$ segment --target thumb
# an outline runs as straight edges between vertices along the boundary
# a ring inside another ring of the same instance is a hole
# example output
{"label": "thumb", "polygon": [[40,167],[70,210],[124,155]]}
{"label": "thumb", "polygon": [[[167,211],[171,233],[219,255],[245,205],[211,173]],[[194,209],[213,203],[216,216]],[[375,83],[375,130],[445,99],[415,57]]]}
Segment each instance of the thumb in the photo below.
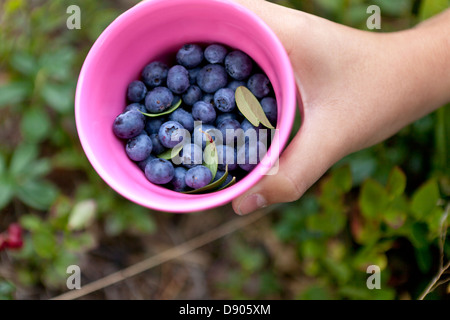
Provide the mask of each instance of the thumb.
{"label": "thumb", "polygon": [[233,200],[233,208],[236,213],[240,215],[244,215],[271,204],[294,201],[300,198],[310,186],[314,184],[343,154],[337,147],[339,145],[333,136],[319,130],[308,130],[306,122],[302,127],[280,158],[278,172],[274,175],[268,175],[263,177],[256,186],[237,198]]}

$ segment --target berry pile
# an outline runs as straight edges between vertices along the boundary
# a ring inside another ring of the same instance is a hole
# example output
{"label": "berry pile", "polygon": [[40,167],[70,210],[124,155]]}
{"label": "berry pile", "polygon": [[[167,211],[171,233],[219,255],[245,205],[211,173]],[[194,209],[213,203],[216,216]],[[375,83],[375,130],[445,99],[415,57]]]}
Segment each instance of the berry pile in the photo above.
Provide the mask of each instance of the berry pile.
{"label": "berry pile", "polygon": [[125,94],[129,103],[123,112],[116,117],[113,126],[113,132],[118,138],[126,140],[125,150],[129,158],[141,168],[150,182],[161,185],[178,192],[189,192],[193,190],[201,190],[213,185],[215,190],[226,187],[243,177],[258,164],[270,145],[271,131],[261,124],[247,119],[243,107],[237,101],[237,90],[246,90],[253,95],[267,122],[275,127],[277,120],[277,105],[269,79],[250,57],[242,51],[231,49],[219,44],[212,44],[206,47],[196,44],[186,44],[176,54],[176,64],[170,67],[162,61],[154,61],[143,68],[140,80],[131,81]]}

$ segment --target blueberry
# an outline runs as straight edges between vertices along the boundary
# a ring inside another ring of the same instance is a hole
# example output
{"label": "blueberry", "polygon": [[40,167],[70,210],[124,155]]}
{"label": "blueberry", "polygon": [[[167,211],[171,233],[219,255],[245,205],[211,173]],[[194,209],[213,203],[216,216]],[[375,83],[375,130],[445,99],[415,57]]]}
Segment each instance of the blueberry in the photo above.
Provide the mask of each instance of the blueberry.
{"label": "blueberry", "polygon": [[212,178],[212,174],[210,170],[206,167],[202,165],[200,165],[195,167],[188,170],[185,177],[185,181],[188,186],[194,189],[198,189],[203,187],[207,185],[211,182]]}
{"label": "blueberry", "polygon": [[139,168],[143,171],[144,171],[147,164],[149,162],[154,159],[155,159],[157,158],[153,155],[149,155],[146,159],[138,162],[137,164]]}
{"label": "blueberry", "polygon": [[233,90],[234,93],[238,87],[241,86],[245,86],[246,88],[247,84],[245,81],[240,81],[236,80],[229,82],[230,83],[226,86],[230,89]]}
{"label": "blueberry", "polygon": [[119,115],[115,118],[113,125],[113,131],[115,135],[119,138],[123,139],[127,139],[132,138],[138,135],[143,131],[145,124],[145,119],[144,115],[139,112],[135,110],[130,110]]}
{"label": "blueberry", "polygon": [[188,69],[189,77],[190,84],[192,85],[197,83],[197,76],[199,72],[201,69],[201,67],[196,67],[198,68]]}
{"label": "blueberry", "polygon": [[129,104],[124,110],[124,112],[130,111],[131,110],[135,110],[146,113],[147,111],[144,105],[139,103],[131,103],[133,104]]}
{"label": "blueberry", "polygon": [[147,88],[144,83],[138,80],[134,81],[132,81],[129,85],[127,91],[127,97],[130,102],[139,102],[144,99],[145,96],[147,92]]}
{"label": "blueberry", "polygon": [[228,112],[230,113],[222,113],[218,115],[215,122],[216,126],[220,126],[219,125],[223,120],[228,119],[232,119],[237,120],[237,115],[234,113]]}
{"label": "blueberry", "polygon": [[[221,178],[222,178],[226,171],[218,170],[215,177],[214,178],[212,182],[216,182],[217,181]],[[220,187],[226,186],[227,184],[231,182],[233,178],[232,175],[229,174],[223,183]]]}
{"label": "blueberry", "polygon": [[173,179],[174,175],[174,167],[170,161],[163,159],[157,158],[152,160],[146,165],[145,170],[145,175],[149,181],[155,184],[159,185],[169,183]]}
{"label": "blueberry", "polygon": [[177,94],[181,94],[185,92],[188,88],[190,86],[189,75],[189,74],[185,67],[184,67],[180,65],[176,65],[169,69],[167,80],[167,86],[173,93]]}
{"label": "blueberry", "polygon": [[165,117],[156,117],[152,118],[148,118],[145,125],[145,130],[149,136],[152,134],[158,133],[161,126],[166,121]]}
{"label": "blueberry", "polygon": [[214,140],[216,145],[221,145],[223,141],[222,135],[220,131],[215,127],[213,125],[205,124],[199,124],[201,125],[196,125],[193,132],[192,139],[193,143],[199,146],[202,146],[202,149],[205,149],[206,145],[206,141],[207,137],[204,133],[204,132],[211,136],[213,140]]}
{"label": "blueberry", "polygon": [[195,85],[191,85],[183,95],[182,98],[183,101],[186,105],[191,106],[196,102],[201,100],[202,96],[202,92],[200,88],[199,87]]}
{"label": "blueberry", "polygon": [[237,152],[237,162],[240,168],[246,171],[250,171],[254,169],[266,153],[266,146],[262,143],[258,141],[256,144],[245,143]]}
{"label": "blueberry", "polygon": [[267,97],[263,99],[262,99],[260,105],[261,103],[262,108],[271,124],[275,126],[277,123],[277,103],[275,99],[271,97]]}
{"label": "blueberry", "polygon": [[194,120],[192,114],[181,108],[179,108],[170,114],[169,119],[170,120],[178,122],[187,130],[190,132],[192,132],[194,128]]}
{"label": "blueberry", "polygon": [[153,145],[152,146],[152,141],[149,136],[145,133],[141,133],[141,134],[133,138],[129,139],[126,145],[126,152],[129,158],[135,161],[141,161],[146,159],[151,153]]}
{"label": "blueberry", "polygon": [[190,144],[185,144],[182,149],[180,153],[180,160],[183,165],[188,168],[191,168],[197,165],[202,164],[203,160],[203,152],[202,148],[198,145],[192,143]]}
{"label": "blueberry", "polygon": [[185,177],[188,170],[182,167],[176,167],[174,170],[174,176],[172,180],[169,182],[172,184],[174,191],[180,192],[185,191],[187,186],[185,181]]}
{"label": "blueberry", "polygon": [[260,124],[258,127],[253,126],[247,119],[246,119],[241,122],[241,127],[244,132],[245,142],[247,142],[251,141],[254,143],[257,141],[262,141],[260,142],[266,143],[269,131],[267,128]]}
{"label": "blueberry", "polygon": [[192,111],[192,115],[194,119],[195,120],[200,121],[205,124],[212,124],[216,118],[216,112],[213,106],[213,105],[207,103],[202,101],[197,101],[193,106]]}
{"label": "blueberry", "polygon": [[232,147],[225,145],[219,145],[221,146],[217,146],[218,163],[218,169],[221,170],[225,170],[226,168],[227,163],[228,165],[228,170],[230,171],[234,170],[238,167],[237,160],[237,156],[236,149]]}
{"label": "blueberry", "polygon": [[174,100],[174,97],[172,93],[168,88],[164,87],[156,87],[147,94],[145,100],[145,107],[149,113],[160,113],[166,110],[171,107]]}
{"label": "blueberry", "polygon": [[203,67],[199,72],[197,76],[197,84],[204,92],[209,93],[213,93],[219,89],[225,87],[227,84],[227,74],[225,70],[221,65],[214,64],[210,64]]}
{"label": "blueberry", "polygon": [[159,135],[156,133],[154,133],[149,136],[152,142],[152,147],[153,145],[152,152],[154,155],[158,155],[162,153],[166,150],[164,146],[161,143],[159,139]]}
{"label": "blueberry", "polygon": [[223,112],[229,112],[233,110],[236,106],[235,99],[235,92],[231,89],[226,88],[222,88],[217,91],[214,95],[214,99],[215,107],[219,110]]}
{"label": "blueberry", "polygon": [[233,79],[240,80],[244,80],[250,76],[253,66],[252,60],[248,55],[241,51],[233,51],[226,56],[225,61],[225,67],[227,72]]}
{"label": "blueberry", "polygon": [[193,68],[199,65],[202,61],[204,56],[202,48],[199,45],[195,44],[186,44],[177,52],[176,57],[177,62],[181,65],[187,68]]}
{"label": "blueberry", "polygon": [[211,94],[207,93],[209,94],[204,94],[201,100],[202,101],[206,102],[207,103],[212,104],[214,107],[214,94]]}
{"label": "blueberry", "polygon": [[228,118],[221,121],[217,127],[220,131],[222,135],[223,139],[223,144],[234,144],[241,139],[241,138],[243,131],[238,129],[241,129],[241,126],[239,122],[235,119]]}
{"label": "blueberry", "polygon": [[181,142],[182,142],[186,135],[186,131],[182,125],[178,122],[174,121],[168,121],[163,123],[160,128],[158,133],[160,141],[163,146],[167,148],[172,148]]}
{"label": "blueberry", "polygon": [[207,61],[212,64],[223,63],[227,54],[227,50],[224,46],[217,44],[213,44],[211,45],[210,45],[205,49],[204,56]]}
{"label": "blueberry", "polygon": [[143,70],[141,74],[143,82],[148,86],[152,88],[155,87],[165,85],[168,73],[169,68],[166,64],[158,61],[154,61],[146,66]]}
{"label": "blueberry", "polygon": [[263,74],[253,74],[249,79],[247,84],[248,88],[256,97],[260,99],[266,96],[270,93],[270,82],[268,78]]}

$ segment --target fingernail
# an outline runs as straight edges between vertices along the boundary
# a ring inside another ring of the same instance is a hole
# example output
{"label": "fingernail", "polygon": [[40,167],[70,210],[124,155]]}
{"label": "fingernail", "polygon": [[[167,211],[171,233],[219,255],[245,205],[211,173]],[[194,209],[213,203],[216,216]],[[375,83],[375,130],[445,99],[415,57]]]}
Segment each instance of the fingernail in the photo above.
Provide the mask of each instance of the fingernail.
{"label": "fingernail", "polygon": [[267,202],[266,200],[262,195],[258,194],[254,194],[247,196],[240,204],[238,210],[238,214],[241,215],[245,215],[252,212],[256,210],[267,206]]}

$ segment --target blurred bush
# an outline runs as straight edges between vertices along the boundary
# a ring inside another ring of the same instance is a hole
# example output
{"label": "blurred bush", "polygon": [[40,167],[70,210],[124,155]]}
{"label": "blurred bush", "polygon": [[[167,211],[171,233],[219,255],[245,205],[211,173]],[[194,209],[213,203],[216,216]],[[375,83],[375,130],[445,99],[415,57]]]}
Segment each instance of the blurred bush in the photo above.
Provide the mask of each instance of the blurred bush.
{"label": "blurred bush", "polygon": [[[0,3],[0,166],[0,231],[17,220],[26,231],[23,249],[8,253],[8,259],[14,268],[14,275],[0,273],[0,299],[13,299],[17,286],[64,290],[67,266],[78,262],[80,255],[96,246],[99,232],[110,238],[126,232],[142,235],[156,231],[156,223],[150,211],[121,198],[104,183],[92,169],[79,144],[74,121],[73,106],[75,88],[79,70],[90,47],[101,32],[113,19],[138,1],[76,1],[82,11],[82,29],[69,31],[66,26],[68,0],[47,1],[5,0]],[[450,183],[450,110],[447,106],[409,126],[387,141],[347,157],[334,166],[326,176],[299,201],[281,207],[273,218],[271,229],[283,250],[292,249],[297,269],[284,267],[262,248],[240,238],[234,240],[228,259],[233,268],[217,287],[227,298],[376,299],[416,298],[436,272],[441,258],[439,239],[443,237],[442,218],[449,211]],[[448,7],[448,0],[278,0],[280,4],[302,10],[357,28],[366,29],[367,7],[373,3],[381,7],[383,32],[408,28]],[[369,290],[360,284],[367,280],[366,268],[374,263],[382,269],[382,290]],[[303,280],[292,296],[284,294],[286,282],[301,275]],[[441,288],[428,297],[443,298],[446,290]],[[446,261],[450,256],[448,241],[443,254]]]}

